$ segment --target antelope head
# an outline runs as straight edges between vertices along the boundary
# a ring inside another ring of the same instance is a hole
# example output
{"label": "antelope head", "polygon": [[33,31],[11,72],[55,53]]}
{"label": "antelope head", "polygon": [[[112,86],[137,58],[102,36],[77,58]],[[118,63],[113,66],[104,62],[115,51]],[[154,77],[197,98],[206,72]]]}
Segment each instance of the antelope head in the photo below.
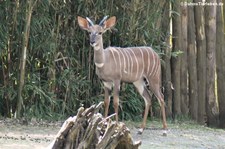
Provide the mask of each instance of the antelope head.
{"label": "antelope head", "polygon": [[106,16],[101,20],[99,24],[94,24],[87,16],[86,19],[79,16],[78,17],[78,23],[80,27],[84,30],[88,31],[89,32],[90,40],[90,45],[93,47],[99,47],[103,44],[102,41],[102,34],[114,26],[116,22],[116,18],[115,16],[108,18],[107,20],[108,16]]}

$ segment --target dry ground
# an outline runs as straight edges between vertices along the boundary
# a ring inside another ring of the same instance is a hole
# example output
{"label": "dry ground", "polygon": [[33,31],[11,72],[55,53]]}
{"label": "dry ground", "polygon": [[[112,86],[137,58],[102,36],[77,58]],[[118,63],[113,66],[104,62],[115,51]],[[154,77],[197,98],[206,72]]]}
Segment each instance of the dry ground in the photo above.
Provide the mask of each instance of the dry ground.
{"label": "dry ground", "polygon": [[[219,129],[215,129],[202,126],[190,122],[180,123],[169,123],[169,129],[166,137],[162,135],[163,131],[161,129],[161,123],[157,121],[148,122],[148,127],[141,136],[136,134],[137,130],[135,126],[139,125],[137,123],[129,122],[125,122],[130,129],[132,133],[135,140],[142,140],[142,144],[140,149],[158,149],[156,148],[163,149],[191,149],[189,148],[198,149],[225,149],[225,130]],[[0,120],[0,148],[3,149],[38,149],[47,147],[53,139],[56,134],[60,128],[61,122],[53,123],[41,122],[37,122],[34,120],[28,123],[26,122],[20,122],[16,120],[8,120]]]}

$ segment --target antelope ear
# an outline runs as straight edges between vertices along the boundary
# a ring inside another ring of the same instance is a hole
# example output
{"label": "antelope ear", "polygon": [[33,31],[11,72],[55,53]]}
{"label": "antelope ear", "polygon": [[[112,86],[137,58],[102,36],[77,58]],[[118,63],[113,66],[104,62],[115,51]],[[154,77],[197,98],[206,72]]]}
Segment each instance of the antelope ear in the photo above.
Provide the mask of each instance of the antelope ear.
{"label": "antelope ear", "polygon": [[79,16],[77,18],[79,26],[84,30],[88,30],[87,31],[89,30],[89,24],[87,20]]}
{"label": "antelope ear", "polygon": [[107,20],[104,22],[104,29],[107,30],[113,27],[116,23],[116,17],[114,16],[112,17],[111,17]]}

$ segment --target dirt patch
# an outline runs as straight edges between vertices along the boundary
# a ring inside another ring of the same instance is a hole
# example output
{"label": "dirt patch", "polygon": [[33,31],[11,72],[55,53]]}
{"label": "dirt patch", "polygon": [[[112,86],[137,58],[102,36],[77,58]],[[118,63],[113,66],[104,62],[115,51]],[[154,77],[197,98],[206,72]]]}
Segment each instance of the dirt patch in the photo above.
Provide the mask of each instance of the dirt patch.
{"label": "dirt patch", "polygon": [[[148,122],[147,128],[142,135],[137,135],[137,129],[135,126],[138,124],[131,122],[125,122],[131,130],[131,132],[135,140],[141,140],[142,142],[140,149],[144,149],[155,148],[153,149],[162,148],[169,148],[174,149],[179,148],[186,149],[192,148],[203,149],[207,148],[208,149],[225,149],[225,130],[219,129],[215,129],[202,126],[192,123],[188,122],[180,124],[169,123],[169,129],[167,133],[167,136],[163,136],[163,130],[160,129],[162,124],[156,121]],[[0,120],[0,143],[1,149],[15,149],[13,148],[22,149],[38,149],[47,147],[49,145],[60,128],[62,122],[53,123],[47,122],[39,122],[33,121],[28,123],[26,122],[20,122],[16,120]]]}
{"label": "dirt patch", "polygon": [[[134,129],[132,129],[133,134],[133,138],[142,140],[142,142],[141,149],[147,149],[151,148],[158,149],[156,148],[163,149],[161,148],[174,149],[188,149],[192,148],[197,149],[225,149],[225,130],[219,129],[215,129],[206,127],[191,123],[174,124],[170,123],[169,125],[169,129],[167,133],[167,137],[163,136],[163,130],[159,128],[160,124],[161,123],[155,122],[153,122],[153,126],[149,127],[148,128],[141,136],[135,134]],[[156,126],[158,127],[153,127]]]}
{"label": "dirt patch", "polygon": [[13,148],[22,149],[39,149],[47,147],[53,139],[57,132],[60,128],[61,122],[53,123],[42,122],[38,122],[34,120],[33,121],[28,123],[25,121],[12,120],[6,119],[8,120],[0,120],[0,143],[1,149],[15,149]]}

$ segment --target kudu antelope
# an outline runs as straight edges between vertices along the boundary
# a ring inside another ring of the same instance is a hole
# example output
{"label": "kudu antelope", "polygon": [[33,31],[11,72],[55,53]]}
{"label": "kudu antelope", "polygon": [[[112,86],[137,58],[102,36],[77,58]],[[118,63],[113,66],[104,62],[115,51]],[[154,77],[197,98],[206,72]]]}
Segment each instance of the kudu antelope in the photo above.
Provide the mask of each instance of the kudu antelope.
{"label": "kudu antelope", "polygon": [[167,126],[165,112],[165,105],[163,95],[160,88],[161,86],[161,68],[160,59],[156,52],[150,47],[129,47],[125,48],[115,47],[109,47],[105,49],[103,47],[103,41],[102,34],[114,26],[116,22],[116,17],[114,16],[108,19],[105,16],[102,21],[96,26],[89,18],[83,18],[78,15],[78,23],[80,27],[84,30],[88,31],[90,35],[90,44],[94,49],[94,61],[96,68],[96,73],[101,80],[103,81],[105,94],[104,100],[105,110],[105,117],[107,117],[110,100],[110,90],[114,87],[113,93],[114,97],[113,102],[116,115],[116,121],[118,121],[118,113],[119,97],[120,85],[121,81],[124,82],[133,83],[144,100],[145,102],[145,109],[143,121],[140,130],[139,128],[139,133],[142,133],[146,125],[146,120],[148,115],[149,109],[151,102],[151,96],[148,91],[146,83],[157,98],[161,107],[162,116],[163,120],[163,128],[167,130]]}

